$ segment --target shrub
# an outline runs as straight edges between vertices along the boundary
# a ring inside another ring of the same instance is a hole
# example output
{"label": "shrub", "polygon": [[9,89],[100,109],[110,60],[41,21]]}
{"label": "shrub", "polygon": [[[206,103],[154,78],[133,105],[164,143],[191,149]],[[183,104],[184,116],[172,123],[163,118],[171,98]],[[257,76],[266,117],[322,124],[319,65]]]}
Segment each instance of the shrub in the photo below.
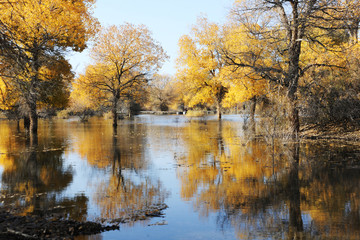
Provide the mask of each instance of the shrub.
{"label": "shrub", "polygon": [[69,115],[70,111],[66,109],[64,110],[58,111],[56,116],[58,117],[56,118],[63,119],[68,119],[69,117]]}
{"label": "shrub", "polygon": [[191,117],[202,117],[208,114],[207,113],[205,110],[189,110],[186,112],[186,116]]}

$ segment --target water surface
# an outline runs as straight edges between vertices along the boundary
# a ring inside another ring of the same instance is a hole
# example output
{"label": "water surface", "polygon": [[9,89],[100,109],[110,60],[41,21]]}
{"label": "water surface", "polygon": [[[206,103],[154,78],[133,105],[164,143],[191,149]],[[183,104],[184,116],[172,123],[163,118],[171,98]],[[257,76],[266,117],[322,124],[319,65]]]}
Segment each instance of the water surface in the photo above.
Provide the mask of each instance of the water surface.
{"label": "water surface", "polygon": [[19,214],[33,214],[79,220],[88,220],[104,222],[130,215],[149,207],[164,203],[168,205],[163,216],[120,225],[120,230],[78,239],[291,239],[295,238],[318,239],[360,239],[360,147],[356,144],[340,142],[304,142],[297,144],[286,142],[268,142],[252,139],[244,130],[243,121],[239,115],[228,116],[220,123],[213,118],[188,118],[184,116],[163,116],[141,115],[131,120],[122,120],[115,134],[110,120],[95,118],[86,123],[70,120],[40,121],[38,142],[30,141],[22,129],[17,129],[15,122],[0,120],[0,166],[1,206],[11,207]]}

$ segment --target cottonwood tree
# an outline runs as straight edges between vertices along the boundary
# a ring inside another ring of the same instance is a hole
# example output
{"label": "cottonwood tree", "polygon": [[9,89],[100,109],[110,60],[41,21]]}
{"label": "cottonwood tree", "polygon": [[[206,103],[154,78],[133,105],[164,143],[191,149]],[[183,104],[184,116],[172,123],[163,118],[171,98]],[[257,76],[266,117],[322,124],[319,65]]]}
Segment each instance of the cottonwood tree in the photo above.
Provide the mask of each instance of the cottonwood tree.
{"label": "cottonwood tree", "polygon": [[151,109],[163,111],[168,111],[171,104],[172,105],[173,104],[177,96],[175,87],[174,86],[174,80],[171,76],[167,75],[162,75],[156,74],[151,80],[147,89],[148,95],[149,95],[148,100],[149,100],[148,105]]}
{"label": "cottonwood tree", "polygon": [[157,71],[168,57],[159,43],[152,38],[151,33],[147,27],[143,25],[134,25],[126,22],[126,24],[117,26],[111,26],[103,29],[96,40],[95,44],[91,50],[91,54],[94,64],[88,66],[84,77],[80,79],[79,83],[90,92],[96,92],[105,101],[110,105],[113,117],[113,126],[117,127],[117,110],[120,99],[126,97],[134,95],[141,86],[147,82],[147,78]]}
{"label": "cottonwood tree", "polygon": [[224,62],[221,54],[219,50],[221,43],[221,27],[215,23],[211,23],[205,18],[199,18],[196,25],[192,29],[190,34],[182,36],[179,41],[180,53],[178,60],[177,70],[177,78],[182,81],[186,90],[185,98],[185,102],[190,108],[198,104],[216,104],[218,117],[221,120],[222,102],[228,90],[226,85],[223,80],[223,74]]}
{"label": "cottonwood tree", "polygon": [[[250,119],[253,126],[255,129],[255,111],[258,98],[266,94],[268,86],[267,81],[262,78],[258,73],[248,68],[239,68],[238,66],[226,63],[225,68],[226,81],[229,82],[229,91],[224,101],[230,106],[243,102],[250,101]],[[223,46],[228,52],[237,53],[244,53],[242,56],[242,61],[251,65],[255,62],[266,64],[267,59],[261,58],[263,50],[263,42],[258,38],[250,36],[247,32],[247,28],[243,25],[235,22],[229,22],[224,28]]]}
{"label": "cottonwood tree", "polygon": [[[321,42],[321,38],[325,32],[330,33],[340,28],[345,28],[343,24],[345,20],[352,20],[345,13],[346,6],[342,6],[339,2],[334,1],[304,0],[277,0],[273,1],[263,0],[255,1],[236,1],[235,6],[232,12],[234,18],[248,28],[247,33],[251,36],[263,40],[263,50],[258,57],[260,59],[268,59],[268,61],[255,61],[250,64],[244,60],[243,56],[249,54],[249,52],[236,51],[237,52],[224,50],[227,64],[233,65],[242,68],[248,68],[260,75],[261,77],[274,83],[286,89],[286,95],[291,105],[291,109],[289,113],[290,123],[292,130],[292,137],[297,138],[300,129],[299,110],[297,99],[300,78],[309,70],[315,67],[336,67],[326,62],[321,62],[316,60],[310,63],[305,64],[301,61],[302,49],[304,42],[310,44],[326,46]],[[355,31],[357,27],[350,27]],[[349,29],[349,23],[345,26]]]}
{"label": "cottonwood tree", "polygon": [[68,50],[81,51],[86,47],[86,42],[96,31],[97,22],[92,16],[92,7],[96,0],[45,0],[41,1],[35,0],[22,0],[16,1],[4,0],[0,6],[0,25],[1,63],[10,62],[13,64],[12,70],[8,76],[9,82],[23,100],[29,112],[31,133],[36,134],[37,132],[38,119],[37,110],[40,97],[48,89],[44,87],[44,82],[48,86],[49,82],[52,78],[52,65],[61,65],[65,60],[63,57]]}
{"label": "cottonwood tree", "polygon": [[[57,56],[53,61],[49,61],[43,65],[46,66],[46,79],[43,79],[39,88],[37,104],[40,108],[58,109],[67,107],[70,93],[70,84],[74,74],[71,71],[71,65],[61,56]],[[15,114],[16,119],[19,120],[23,117],[27,117],[28,108],[24,102],[25,100],[14,82],[14,75],[18,78],[22,77],[20,72],[16,73],[14,66],[7,66],[3,62],[2,67],[5,67],[0,70],[0,108],[7,111],[12,114]]]}

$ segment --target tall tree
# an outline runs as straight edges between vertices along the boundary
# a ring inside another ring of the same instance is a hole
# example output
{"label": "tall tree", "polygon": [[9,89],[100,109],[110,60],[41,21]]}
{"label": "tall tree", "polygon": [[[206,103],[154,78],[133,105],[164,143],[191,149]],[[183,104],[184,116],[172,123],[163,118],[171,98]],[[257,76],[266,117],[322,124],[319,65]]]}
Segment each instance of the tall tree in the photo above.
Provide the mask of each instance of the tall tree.
{"label": "tall tree", "polygon": [[[262,78],[258,73],[248,68],[242,68],[232,64],[227,64],[225,67],[226,78],[230,86],[229,91],[226,97],[225,101],[229,106],[243,102],[250,101],[250,119],[253,127],[255,130],[255,111],[257,103],[257,99],[261,96],[266,94],[268,86],[267,81]],[[267,61],[262,55],[263,49],[263,42],[257,37],[252,36],[248,33],[247,29],[243,24],[239,24],[235,22],[231,22],[224,26],[224,33],[223,46],[227,51],[235,53],[239,52],[244,53],[241,57],[243,62],[245,62],[251,65],[256,62],[263,64]]]}
{"label": "tall tree", "polygon": [[263,40],[263,47],[262,57],[269,59],[269,61],[248,63],[243,61],[244,52],[226,52],[227,63],[233,65],[244,68],[249,68],[264,78],[286,89],[286,95],[291,105],[291,109],[289,113],[293,137],[297,138],[300,126],[297,96],[300,78],[310,69],[321,66],[332,66],[326,62],[315,61],[305,64],[301,61],[302,47],[305,42],[316,45],[318,44],[325,46],[321,41],[324,32],[318,30],[325,30],[329,33],[343,27],[340,23],[344,23],[345,15],[339,17],[338,13],[341,12],[345,13],[345,7],[340,5],[335,1],[305,0],[280,0],[270,1],[266,0],[248,1],[242,1],[238,0],[235,4],[233,11],[233,16],[247,27],[249,34]]}
{"label": "tall tree", "polygon": [[100,95],[105,100],[110,104],[113,117],[113,126],[117,127],[117,112],[120,99],[134,94],[134,90],[147,82],[147,78],[161,67],[161,65],[168,57],[160,45],[152,38],[151,33],[147,27],[143,25],[135,25],[127,23],[119,26],[111,26],[102,30],[96,41],[94,46],[91,50],[91,55],[95,63],[87,68],[86,73],[80,81],[84,88],[88,88],[92,91],[97,91]]}
{"label": "tall tree", "polygon": [[39,99],[44,90],[44,83],[51,78],[51,73],[49,77],[49,66],[61,64],[66,60],[62,57],[67,50],[82,51],[86,46],[86,42],[96,31],[97,22],[92,16],[92,7],[96,0],[45,0],[41,1],[33,0],[27,0],[13,1],[7,0],[2,2],[1,7],[0,24],[1,64],[10,60],[14,65],[10,77],[12,87],[17,90],[29,110],[31,133],[36,134],[38,118],[37,111]]}
{"label": "tall tree", "polygon": [[162,75],[156,74],[150,82],[148,88],[148,100],[149,100],[147,105],[150,109],[164,111],[168,111],[171,105],[174,104],[175,100],[177,96],[176,90],[174,86],[175,82],[173,78],[171,76],[167,75]]}
{"label": "tall tree", "polygon": [[185,94],[185,102],[191,107],[200,104],[215,104],[217,108],[218,118],[221,119],[222,103],[228,90],[225,83],[224,85],[222,70],[223,72],[224,63],[220,51],[219,52],[221,41],[221,27],[215,23],[211,23],[205,18],[199,18],[197,23],[192,29],[190,35],[183,35],[179,41],[180,51],[180,55],[178,59],[178,78],[182,80],[187,90],[187,94]]}

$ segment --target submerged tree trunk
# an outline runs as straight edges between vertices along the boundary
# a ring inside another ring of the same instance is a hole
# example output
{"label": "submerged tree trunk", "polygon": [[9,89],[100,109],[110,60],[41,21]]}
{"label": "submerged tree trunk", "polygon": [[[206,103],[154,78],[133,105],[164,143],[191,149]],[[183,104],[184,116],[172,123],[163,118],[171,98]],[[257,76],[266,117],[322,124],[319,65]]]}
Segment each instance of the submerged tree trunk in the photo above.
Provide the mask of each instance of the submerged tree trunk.
{"label": "submerged tree trunk", "polygon": [[115,95],[112,107],[112,111],[111,109],[112,113],[113,122],[113,126],[115,129],[118,125],[117,120],[118,120],[118,116],[117,112],[118,100],[119,100]]}
{"label": "submerged tree trunk", "polygon": [[29,116],[25,115],[23,118],[24,129],[27,131],[31,130],[30,129],[30,120]]}
{"label": "submerged tree trunk", "polygon": [[36,101],[31,101],[33,102],[29,103],[30,115],[29,113],[30,119],[30,134],[36,135],[37,133],[38,127],[38,123],[37,106]]}
{"label": "submerged tree trunk", "polygon": [[116,128],[118,124],[117,123],[118,116],[117,113],[117,108],[116,107],[114,108],[113,106],[112,111],[113,125],[114,128]]}
{"label": "submerged tree trunk", "polygon": [[217,106],[217,116],[220,121],[222,117],[222,110],[221,103],[218,103]]}
{"label": "submerged tree trunk", "polygon": [[222,102],[225,96],[228,91],[229,90],[225,87],[221,85],[220,84],[218,91],[217,96],[216,94],[217,108],[217,115],[219,120],[221,120],[222,116]]}
{"label": "submerged tree trunk", "polygon": [[291,130],[292,138],[297,140],[299,135],[300,127],[299,110],[298,112],[297,100],[295,96],[289,96],[290,108],[289,118],[290,122],[290,126]]}
{"label": "submerged tree trunk", "polygon": [[255,95],[252,99],[251,97],[250,113],[250,124],[252,132],[255,133],[256,127],[255,119],[255,115],[257,100],[256,96]]}

